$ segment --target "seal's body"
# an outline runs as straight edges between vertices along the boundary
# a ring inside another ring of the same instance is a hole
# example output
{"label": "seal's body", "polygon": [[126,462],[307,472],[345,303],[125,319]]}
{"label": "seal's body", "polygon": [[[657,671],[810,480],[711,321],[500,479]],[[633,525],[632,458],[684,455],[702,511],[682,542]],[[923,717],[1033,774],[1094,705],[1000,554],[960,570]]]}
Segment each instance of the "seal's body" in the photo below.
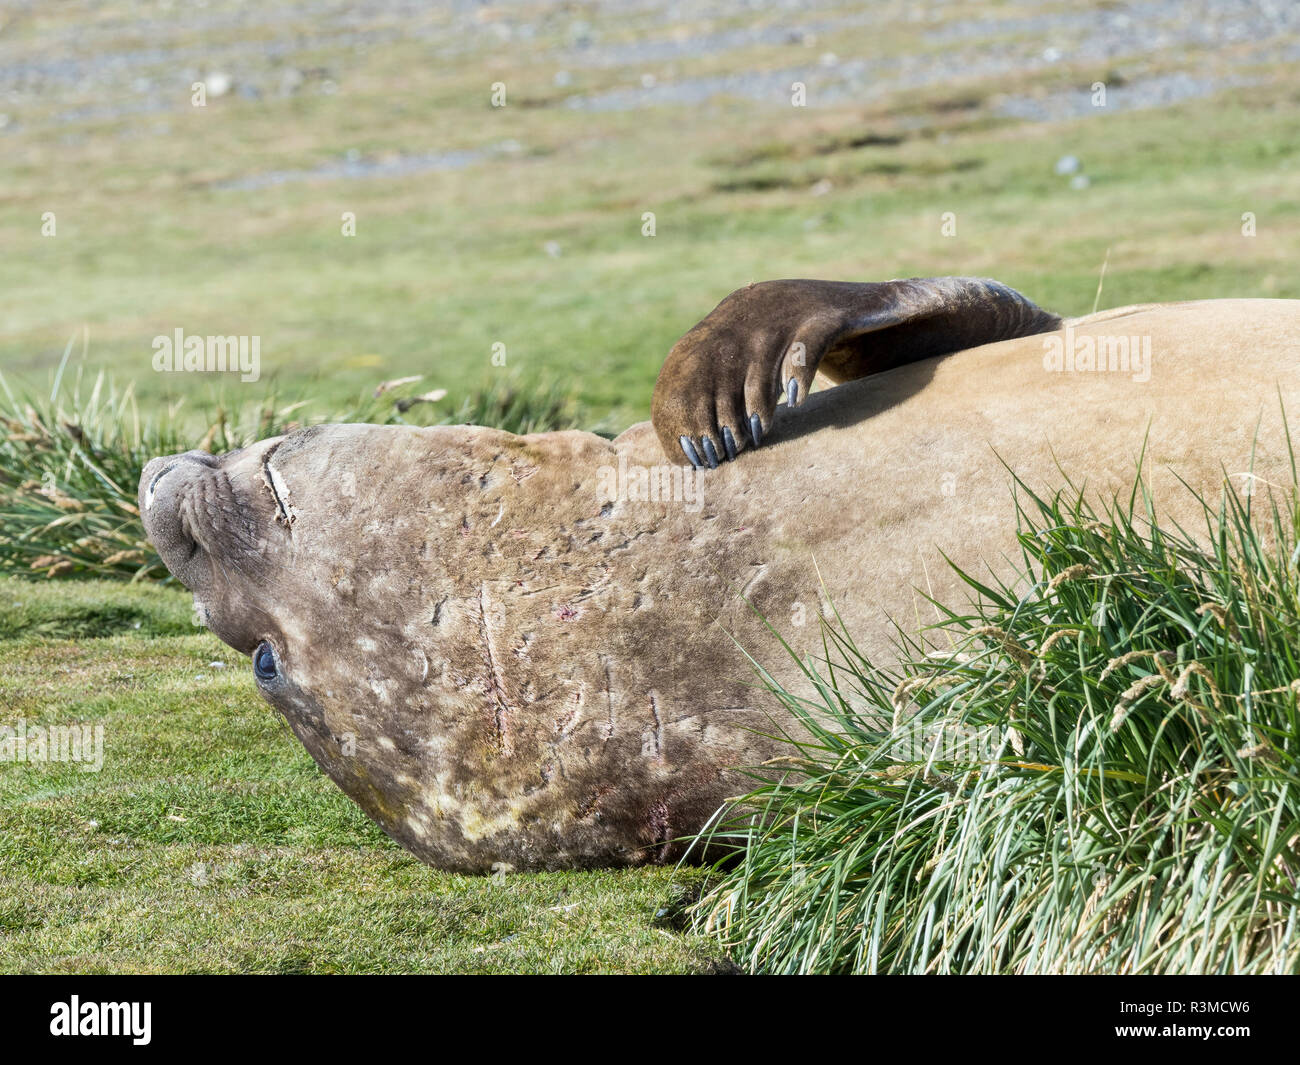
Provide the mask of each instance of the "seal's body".
{"label": "seal's body", "polygon": [[[1229,300],[1119,310],[937,358],[921,359],[760,413],[762,445],[703,471],[666,462],[661,441],[693,436],[697,457],[708,460],[687,404],[656,397],[656,424],[639,424],[612,441],[578,431],[521,436],[475,427],[318,426],[217,458],[196,453],[153,461],[141,481],[145,525],[169,567],[195,594],[214,632],[254,660],[259,687],[331,778],[400,844],[436,867],[476,871],[669,861],[726,797],[746,788],[738,769],[782,753],[775,722],[745,651],[796,691],[802,676],[759,618],[760,613],[801,653],[820,653],[817,616],[831,600],[866,655],[888,665],[896,623],[912,631],[937,619],[927,596],[958,606],[967,594],[943,554],[972,573],[1011,573],[1015,527],[1012,474],[1044,492],[1062,487],[1066,475],[1101,499],[1131,486],[1140,454],[1157,503],[1170,518],[1195,525],[1194,501],[1177,478],[1216,499],[1226,478],[1252,471],[1263,482],[1290,479],[1279,399],[1300,410],[1300,302]],[[1108,368],[1119,337],[1128,338],[1129,362]],[[1107,369],[1087,369],[1089,337]]]}

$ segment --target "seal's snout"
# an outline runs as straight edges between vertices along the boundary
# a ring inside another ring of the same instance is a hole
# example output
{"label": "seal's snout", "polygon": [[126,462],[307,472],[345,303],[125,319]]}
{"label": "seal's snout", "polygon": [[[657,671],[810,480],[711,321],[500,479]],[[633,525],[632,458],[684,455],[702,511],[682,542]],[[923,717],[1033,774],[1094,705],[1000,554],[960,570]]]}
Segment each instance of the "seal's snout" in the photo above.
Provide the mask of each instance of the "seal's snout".
{"label": "seal's snout", "polygon": [[[161,498],[170,499],[174,506],[176,499],[176,491],[166,492],[167,488],[175,489],[175,484],[165,485],[168,479],[188,483],[193,480],[193,475],[201,470],[218,468],[220,460],[207,452],[191,451],[180,454],[156,458],[147,463],[142,473],[138,495],[138,501],[142,515],[152,514]],[[164,506],[157,509],[161,512],[168,509]]]}
{"label": "seal's snout", "polygon": [[218,463],[215,457],[205,452],[191,451],[179,455],[162,457],[149,461],[142,474],[139,495],[139,501],[142,514],[153,509],[158,487],[166,476],[184,464],[196,464],[201,466],[212,467]]}
{"label": "seal's snout", "polygon": [[261,487],[260,457],[281,440],[277,437],[218,456],[196,450],[152,459],[143,469],[138,492],[138,506],[146,532],[170,572],[198,596],[206,596],[214,579],[214,565],[227,572],[262,550],[261,538],[269,508],[269,497]]}
{"label": "seal's snout", "polygon": [[202,574],[199,543],[188,520],[195,497],[202,498],[202,483],[219,465],[219,460],[206,452],[192,451],[177,455],[160,457],[149,462],[142,473],[138,494],[139,508],[147,534],[170,571],[188,587],[197,592]]}
{"label": "seal's snout", "polygon": [[267,630],[267,618],[251,605],[250,592],[265,584],[265,554],[275,530],[270,497],[261,482],[261,456],[281,438],[276,438],[217,456],[199,450],[155,458],[144,467],[138,490],[139,509],[146,532],[168,570],[195,595],[210,629],[234,648],[249,653]]}

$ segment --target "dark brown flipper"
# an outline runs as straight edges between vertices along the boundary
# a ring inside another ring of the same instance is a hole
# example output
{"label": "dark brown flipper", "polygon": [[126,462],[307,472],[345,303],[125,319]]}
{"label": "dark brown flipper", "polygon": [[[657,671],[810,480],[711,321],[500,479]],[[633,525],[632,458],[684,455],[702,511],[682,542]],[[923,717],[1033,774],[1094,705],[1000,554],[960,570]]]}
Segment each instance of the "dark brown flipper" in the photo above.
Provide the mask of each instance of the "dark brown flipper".
{"label": "dark brown flipper", "polygon": [[675,344],[659,375],[652,403],[652,421],[669,461],[714,466],[761,442],[781,398],[793,405],[807,395],[817,370],[838,383],[878,373],[903,364],[996,341],[1055,330],[1061,320],[1001,283],[986,279],[947,277],[873,283],[794,279],[756,283],[732,293]]}

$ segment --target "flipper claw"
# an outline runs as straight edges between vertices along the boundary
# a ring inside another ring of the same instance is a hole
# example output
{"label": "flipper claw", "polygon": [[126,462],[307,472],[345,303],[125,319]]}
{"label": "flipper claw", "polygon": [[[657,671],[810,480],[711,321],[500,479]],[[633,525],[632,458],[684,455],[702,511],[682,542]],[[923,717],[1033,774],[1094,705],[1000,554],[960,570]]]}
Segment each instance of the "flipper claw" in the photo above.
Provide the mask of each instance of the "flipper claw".
{"label": "flipper claw", "polygon": [[710,469],[716,469],[719,465],[717,450],[712,440],[709,436],[705,435],[702,440],[704,455]]}
{"label": "flipper claw", "polygon": [[724,426],[721,431],[722,439],[728,460],[734,461],[737,456],[737,449],[734,437],[729,427]]}
{"label": "flipper claw", "polygon": [[684,435],[679,438],[679,442],[684,453],[695,469],[703,469],[704,465],[697,451],[692,440],[687,436]]}

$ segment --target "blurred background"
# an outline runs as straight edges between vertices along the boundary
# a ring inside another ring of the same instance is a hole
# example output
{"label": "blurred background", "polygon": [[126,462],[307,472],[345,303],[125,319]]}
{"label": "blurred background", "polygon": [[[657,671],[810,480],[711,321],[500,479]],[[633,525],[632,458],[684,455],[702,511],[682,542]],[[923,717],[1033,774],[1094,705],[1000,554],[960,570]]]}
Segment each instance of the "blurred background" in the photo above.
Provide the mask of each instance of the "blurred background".
{"label": "blurred background", "polygon": [[[655,374],[672,342],[730,291],[752,280],[793,275],[866,280],[937,274],[993,275],[1060,313],[1089,312],[1108,256],[1101,306],[1212,296],[1300,296],[1293,255],[1300,244],[1300,5],[1280,0],[1008,0],[1004,2],[706,2],[492,3],[63,0],[0,4],[0,371],[45,385],[72,337],[74,358],[132,384],[142,403],[184,397],[197,408],[219,391],[247,398],[272,390],[343,410],[383,380],[422,374],[411,390],[449,389],[444,405],[496,379],[557,382],[593,423],[617,429],[647,416]],[[260,336],[261,380],[154,372],[152,339],[181,329],[187,334]]]}

